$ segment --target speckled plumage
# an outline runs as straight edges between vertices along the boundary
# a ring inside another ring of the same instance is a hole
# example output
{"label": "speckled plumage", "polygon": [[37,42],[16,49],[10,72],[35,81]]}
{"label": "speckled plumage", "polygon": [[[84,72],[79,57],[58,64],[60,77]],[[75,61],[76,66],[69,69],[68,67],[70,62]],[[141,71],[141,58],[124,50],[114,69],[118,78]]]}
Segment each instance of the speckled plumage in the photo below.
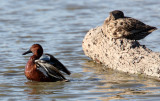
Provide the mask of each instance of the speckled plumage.
{"label": "speckled plumage", "polygon": [[129,17],[125,17],[122,11],[116,10],[111,12],[110,11],[110,16],[106,19],[103,26],[105,34],[106,34],[113,38],[125,38],[133,40],[139,40],[144,38],[152,32],[158,28],[151,26],[147,25],[140,21],[136,19]]}

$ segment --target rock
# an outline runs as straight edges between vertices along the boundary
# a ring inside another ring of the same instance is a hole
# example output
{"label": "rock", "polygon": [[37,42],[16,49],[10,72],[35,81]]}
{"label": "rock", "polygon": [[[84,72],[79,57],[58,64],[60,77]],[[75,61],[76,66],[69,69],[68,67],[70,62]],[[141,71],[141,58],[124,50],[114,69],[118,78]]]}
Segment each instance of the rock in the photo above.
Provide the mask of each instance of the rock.
{"label": "rock", "polygon": [[85,55],[89,57],[95,61],[95,62],[104,64],[107,67],[105,68],[109,68],[120,71],[133,74],[144,74],[151,77],[158,79],[160,78],[160,53],[156,52],[154,52],[143,45],[139,45],[141,44],[139,42],[134,40],[130,40],[123,38],[115,39],[111,38],[104,33],[103,26],[101,26],[90,30],[89,31],[84,38],[83,41],[82,45]]}

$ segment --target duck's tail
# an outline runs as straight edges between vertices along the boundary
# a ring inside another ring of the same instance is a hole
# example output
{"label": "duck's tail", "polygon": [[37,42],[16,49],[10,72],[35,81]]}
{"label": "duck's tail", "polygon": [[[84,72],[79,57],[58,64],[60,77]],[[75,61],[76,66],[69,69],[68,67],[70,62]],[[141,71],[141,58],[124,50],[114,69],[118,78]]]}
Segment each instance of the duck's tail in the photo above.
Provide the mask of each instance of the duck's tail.
{"label": "duck's tail", "polygon": [[157,28],[152,26],[149,26],[148,31],[150,33],[156,30],[157,30]]}

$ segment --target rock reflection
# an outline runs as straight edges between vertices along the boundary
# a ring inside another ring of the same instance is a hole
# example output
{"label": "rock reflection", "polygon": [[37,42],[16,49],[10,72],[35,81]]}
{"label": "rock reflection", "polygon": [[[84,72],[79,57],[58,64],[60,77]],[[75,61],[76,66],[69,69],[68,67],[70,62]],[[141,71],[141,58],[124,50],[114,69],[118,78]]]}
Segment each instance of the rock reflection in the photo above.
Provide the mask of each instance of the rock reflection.
{"label": "rock reflection", "polygon": [[[149,89],[147,88],[153,87],[157,87],[155,80],[149,79],[146,78],[142,76],[132,75],[126,73],[122,73],[117,71],[114,71],[110,69],[106,69],[106,67],[104,71],[104,66],[100,64],[97,64],[92,61],[86,61],[83,64],[85,68],[83,68],[83,71],[86,72],[90,72],[95,73],[92,75],[97,75],[97,77],[101,79],[96,85],[96,89],[92,90],[89,91],[92,92],[96,92],[101,93],[103,92],[104,94],[99,97],[98,96],[95,98],[99,98],[97,99],[105,101],[121,99],[125,100],[130,99],[138,99],[145,95],[150,94],[151,96],[155,92],[159,92],[159,89]],[[92,68],[92,69],[90,68],[91,66]]]}

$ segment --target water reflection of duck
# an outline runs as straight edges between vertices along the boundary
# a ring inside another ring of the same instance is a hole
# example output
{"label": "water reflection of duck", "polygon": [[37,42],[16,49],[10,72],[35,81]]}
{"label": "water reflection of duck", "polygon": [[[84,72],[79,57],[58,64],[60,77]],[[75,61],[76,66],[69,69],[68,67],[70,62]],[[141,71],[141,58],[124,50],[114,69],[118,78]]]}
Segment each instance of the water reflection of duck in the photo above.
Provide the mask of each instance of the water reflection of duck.
{"label": "water reflection of duck", "polygon": [[59,61],[56,58],[49,54],[45,54],[45,57],[41,58],[40,57],[42,56],[43,52],[43,47],[42,49],[41,45],[37,44],[33,44],[29,50],[26,52],[22,54],[25,55],[29,53],[33,53],[33,56],[31,56],[27,63],[25,67],[25,75],[29,80],[40,81],[48,82],[59,81],[67,81],[66,79],[59,70],[60,70],[64,72],[69,75],[70,75],[70,73],[66,67]]}
{"label": "water reflection of duck", "polygon": [[140,21],[133,18],[124,16],[124,13],[123,12],[118,10],[115,10],[111,12],[110,13],[109,17],[105,20],[103,27],[105,32],[105,34],[109,34],[112,38],[120,38],[122,37],[133,40],[139,40],[144,38],[152,32],[158,28],[151,26],[147,25]]}

